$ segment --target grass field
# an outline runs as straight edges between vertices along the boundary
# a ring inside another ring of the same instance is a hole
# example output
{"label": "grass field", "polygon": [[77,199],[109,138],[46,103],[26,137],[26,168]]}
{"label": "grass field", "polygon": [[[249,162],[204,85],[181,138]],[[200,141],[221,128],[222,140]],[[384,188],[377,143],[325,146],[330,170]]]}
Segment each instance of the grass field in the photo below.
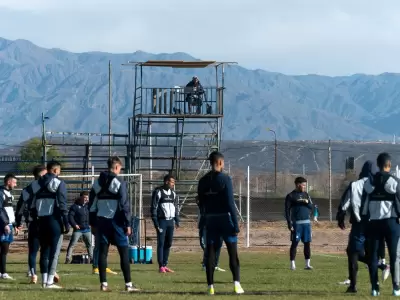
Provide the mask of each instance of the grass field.
{"label": "grass field", "polygon": [[[201,253],[171,253],[170,267],[177,272],[173,274],[158,274],[156,265],[132,265],[132,272],[133,282],[143,290],[138,294],[128,294],[123,292],[124,286],[122,275],[109,275],[108,280],[112,293],[99,293],[99,282],[98,275],[92,275],[90,265],[69,265],[59,264],[58,271],[61,277],[61,284],[64,290],[42,290],[39,284],[35,285],[28,284],[26,260],[26,255],[16,254],[10,254],[7,272],[17,280],[13,281],[0,281],[0,299],[20,300],[25,299],[35,300],[58,299],[129,299],[133,298],[142,299],[200,299],[211,297],[206,294],[205,272],[201,271],[200,260]],[[326,255],[314,255],[312,259],[314,270],[310,271],[303,270],[304,261],[300,255],[297,260],[297,271],[288,270],[288,259],[287,255],[264,252],[241,252],[241,282],[246,294],[237,296],[232,294],[231,276],[229,271],[226,250],[221,257],[221,267],[226,268],[227,272],[215,272],[215,297],[219,299],[237,298],[244,299],[298,299],[303,296],[309,299],[357,299],[369,296],[369,283],[367,269],[360,265],[359,292],[356,297],[344,294],[346,287],[337,284],[347,278],[347,262],[344,256]],[[390,277],[387,282],[381,287],[381,297],[389,297],[391,293]],[[119,266],[117,258],[114,253],[110,259],[110,267],[118,272]],[[63,252],[60,261],[66,256]]]}

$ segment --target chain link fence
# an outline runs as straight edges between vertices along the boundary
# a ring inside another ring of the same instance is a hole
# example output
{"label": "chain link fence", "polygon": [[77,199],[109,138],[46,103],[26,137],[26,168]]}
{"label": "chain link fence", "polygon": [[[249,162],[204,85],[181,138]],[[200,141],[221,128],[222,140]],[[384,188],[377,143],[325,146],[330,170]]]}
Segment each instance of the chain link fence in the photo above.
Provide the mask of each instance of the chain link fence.
{"label": "chain link fence", "polygon": [[[335,218],[337,207],[342,193],[350,181],[356,179],[365,160],[375,161],[378,154],[385,150],[392,155],[394,167],[400,163],[400,150],[396,150],[397,145],[377,143],[325,142],[280,142],[276,144],[276,157],[275,153],[275,144],[270,142],[254,142],[245,144],[237,142],[221,148],[225,156],[226,170],[233,179],[235,198],[241,229],[239,240],[240,246],[285,248],[290,245],[289,233],[284,216],[284,200],[286,195],[294,189],[294,179],[298,176],[304,176],[308,181],[308,191],[314,202],[318,207],[318,222],[313,222],[313,245],[328,250],[343,250],[347,244],[348,232],[337,228]],[[62,174],[90,174],[90,167],[95,166],[95,174],[106,168],[106,162],[108,147],[93,147],[88,158],[87,153],[88,144],[74,147],[74,153],[61,146],[59,150],[66,155],[64,159],[66,166]],[[188,249],[199,249],[199,241],[196,205],[189,201],[185,206],[180,228],[176,230],[174,244],[177,248]],[[156,246],[156,233],[150,218],[150,186],[143,189],[143,216],[146,220],[146,241],[151,245]],[[19,174],[20,161],[10,158],[0,162],[0,174],[11,172]],[[124,161],[127,154],[125,147],[113,147],[112,155],[119,155]],[[75,184],[70,194],[71,200],[78,195],[79,190],[84,190],[90,187]],[[20,180],[14,195],[18,197],[20,189],[29,183],[30,179]],[[354,166],[346,171],[346,160],[353,156]],[[40,161],[28,161],[33,165],[42,163]],[[145,179],[149,174],[144,174]]]}
{"label": "chain link fence", "polygon": [[[233,159],[229,152],[238,150],[227,149],[228,155],[227,169],[233,180],[237,203],[240,213],[243,218],[244,232],[244,246],[246,246],[247,234],[250,247],[260,246],[277,247],[275,248],[290,246],[290,233],[285,220],[284,204],[286,195],[295,188],[294,183],[295,178],[299,176],[305,177],[308,182],[307,190],[318,209],[317,221],[313,221],[313,245],[328,251],[343,251],[347,245],[348,235],[348,230],[341,231],[337,226],[335,218],[341,195],[351,181],[357,179],[363,164],[368,160],[375,162],[378,154],[385,151],[391,153],[394,166],[400,162],[400,151],[393,144],[371,143],[330,142],[321,143],[277,143],[276,162],[274,144],[260,142],[247,148],[242,146],[240,150],[241,155],[234,153],[242,159]],[[248,216],[247,209],[247,196],[250,209]],[[310,214],[312,220],[314,215],[314,209]],[[248,233],[247,228],[248,221],[250,226]],[[346,165],[346,161],[352,162]],[[250,170],[245,166],[246,162]],[[397,171],[393,168],[393,174]]]}

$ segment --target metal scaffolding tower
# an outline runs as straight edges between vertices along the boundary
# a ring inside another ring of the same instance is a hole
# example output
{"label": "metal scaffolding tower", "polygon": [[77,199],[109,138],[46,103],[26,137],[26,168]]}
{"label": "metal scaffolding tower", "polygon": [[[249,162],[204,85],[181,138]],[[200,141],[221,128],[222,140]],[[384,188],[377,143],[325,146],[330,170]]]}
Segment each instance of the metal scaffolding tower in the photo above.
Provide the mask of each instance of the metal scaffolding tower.
{"label": "metal scaffolding tower", "polygon": [[[224,96],[225,85],[224,87],[225,64],[236,64],[232,62],[198,61],[148,61],[144,62],[130,62],[124,65],[134,68],[134,92],[133,115],[129,120],[129,138],[131,162],[131,169],[133,173],[142,173],[144,177],[143,184],[144,194],[150,195],[151,190],[154,186],[162,184],[163,175],[170,173],[176,177],[176,188],[181,200],[181,214],[191,215],[189,210],[183,209],[184,205],[194,203],[194,197],[198,180],[208,168],[207,158],[210,152],[220,149]],[[182,86],[177,83],[172,87],[145,86],[143,81],[144,67],[155,68],[171,68],[188,69],[214,67],[215,71],[215,86],[203,86],[201,93],[192,87]],[[144,205],[148,204],[148,200],[144,199]]]}

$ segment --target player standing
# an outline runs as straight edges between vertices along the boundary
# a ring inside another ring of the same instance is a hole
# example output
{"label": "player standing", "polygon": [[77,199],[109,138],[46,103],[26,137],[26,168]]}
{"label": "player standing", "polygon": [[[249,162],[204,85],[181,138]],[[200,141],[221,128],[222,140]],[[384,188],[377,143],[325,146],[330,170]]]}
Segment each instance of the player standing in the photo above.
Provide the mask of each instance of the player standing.
{"label": "player standing", "polygon": [[384,238],[387,243],[390,260],[390,269],[392,277],[393,295],[400,296],[399,279],[400,281],[400,267],[399,263],[400,257],[400,226],[398,222],[400,215],[400,198],[399,181],[389,173],[391,169],[391,156],[387,153],[380,153],[377,158],[377,164],[379,171],[370,179],[366,180],[362,179],[353,183],[351,196],[353,201],[361,203],[361,199],[365,196],[365,203],[361,209],[362,216],[370,218],[367,226],[370,261],[369,265],[369,269],[371,285],[371,295],[376,296],[380,295],[378,275],[378,254],[379,242]]}
{"label": "player standing", "polygon": [[177,196],[173,189],[175,185],[175,178],[171,175],[166,175],[164,178],[164,185],[155,189],[152,194],[151,213],[151,217],[157,233],[157,256],[159,267],[159,273],[173,273],[174,271],[167,267],[170,250],[172,244],[174,231],[174,227],[179,228],[179,210],[177,206]]}
{"label": "player standing", "polygon": [[98,262],[100,282],[100,291],[109,291],[106,275],[108,253],[110,244],[116,245],[119,253],[121,269],[125,280],[125,290],[128,292],[134,292],[139,290],[131,283],[131,279],[128,244],[128,236],[131,235],[131,220],[128,195],[126,183],[123,179],[117,176],[121,173],[122,163],[119,157],[110,157],[107,162],[108,167],[108,171],[102,172],[99,177],[94,183],[91,190],[89,200],[89,207],[90,213],[89,220],[93,230],[95,228],[96,239],[95,243],[98,245],[99,255]]}
{"label": "player standing", "polygon": [[[343,231],[345,228],[345,219],[346,211],[350,210],[351,214],[350,217],[351,229],[348,244],[346,251],[348,258],[349,286],[345,293],[356,293],[357,291],[358,260],[368,265],[370,259],[368,254],[368,242],[366,236],[368,223],[368,219],[362,216],[360,211],[363,204],[363,199],[354,197],[352,199],[351,194],[352,190],[357,184],[350,183],[349,187],[347,188],[342,197],[337,214],[338,225]],[[376,167],[371,161],[366,161],[363,166],[359,176],[359,180],[369,180],[373,181],[374,176],[377,172]],[[382,271],[382,280],[385,281],[388,277],[390,273],[389,266],[380,263],[379,267]],[[382,247],[381,241],[378,248]],[[383,252],[385,249],[383,244]]]}
{"label": "player standing", "polygon": [[[206,244],[206,237],[205,218],[204,214],[199,207],[198,218],[198,225],[199,233],[200,245],[203,251],[203,256],[202,265],[203,271],[206,270],[207,259]],[[215,270],[217,271],[224,272],[227,271],[219,267],[219,261],[221,250],[221,248],[220,248],[216,250],[215,265]],[[196,197],[196,202],[199,206],[198,197]]]}
{"label": "player standing", "polygon": [[55,284],[56,271],[63,235],[68,233],[70,227],[67,216],[68,212],[67,203],[67,191],[65,182],[58,178],[61,171],[61,164],[56,161],[51,161],[46,165],[47,173],[36,181],[32,182],[32,199],[30,207],[30,211],[32,215],[38,218],[38,223],[40,247],[40,268],[42,276],[42,288],[59,289],[62,288]]}
{"label": "player standing", "polygon": [[[32,216],[29,212],[29,203],[28,203],[31,198],[32,192],[32,183],[26,187],[22,190],[21,195],[17,203],[16,214],[16,226],[19,227],[22,225],[22,218],[25,217],[25,221],[27,225],[28,229],[28,262],[30,278],[30,283],[35,284],[37,283],[36,262],[37,252],[38,254],[40,245],[39,240],[38,220],[36,216]],[[34,167],[33,172],[34,179],[37,180],[43,176],[47,173],[46,166],[39,165]]]}
{"label": "player standing", "polygon": [[296,270],[295,260],[298,244],[301,240],[304,245],[305,269],[308,270],[312,270],[312,266],[310,265],[311,251],[311,247],[310,245],[312,238],[310,215],[313,205],[310,197],[306,191],[307,185],[307,180],[302,177],[297,177],[295,180],[295,190],[294,190],[286,196],[285,203],[285,215],[288,227],[291,232],[291,242],[290,253],[291,269]]}
{"label": "player standing", "polygon": [[7,174],[4,178],[4,186],[0,186],[0,253],[0,279],[4,279],[13,280],[13,278],[7,274],[6,269],[6,260],[10,245],[13,241],[13,229],[17,235],[18,233],[18,228],[14,227],[15,219],[15,214],[13,208],[13,202],[14,198],[12,194],[11,195],[11,190],[17,186],[17,180],[14,174]]}
{"label": "player standing", "polygon": [[200,210],[204,212],[205,222],[205,229],[207,230],[206,243],[206,253],[207,257],[206,270],[209,295],[214,295],[214,281],[215,261],[216,251],[222,247],[222,240],[225,241],[229,256],[229,265],[233,276],[234,286],[234,293],[239,294],[244,293],[240,283],[240,270],[237,246],[239,227],[237,219],[237,213],[234,199],[232,181],[228,175],[223,173],[224,163],[224,158],[222,154],[218,152],[212,152],[209,158],[212,170],[200,179],[198,186],[198,197]]}

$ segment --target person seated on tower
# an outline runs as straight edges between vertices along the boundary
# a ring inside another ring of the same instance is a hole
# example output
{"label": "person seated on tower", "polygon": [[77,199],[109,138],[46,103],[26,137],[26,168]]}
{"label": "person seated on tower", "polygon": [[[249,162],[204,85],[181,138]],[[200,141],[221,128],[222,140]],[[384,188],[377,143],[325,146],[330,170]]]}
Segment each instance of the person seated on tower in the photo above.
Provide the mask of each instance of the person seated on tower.
{"label": "person seated on tower", "polygon": [[204,94],[204,90],[197,76],[194,76],[190,82],[186,85],[185,93],[186,95],[185,101],[189,103],[188,104],[189,113],[192,113],[192,108],[196,106],[196,113],[199,114],[201,113],[201,107],[203,102],[202,99],[202,95]]}

